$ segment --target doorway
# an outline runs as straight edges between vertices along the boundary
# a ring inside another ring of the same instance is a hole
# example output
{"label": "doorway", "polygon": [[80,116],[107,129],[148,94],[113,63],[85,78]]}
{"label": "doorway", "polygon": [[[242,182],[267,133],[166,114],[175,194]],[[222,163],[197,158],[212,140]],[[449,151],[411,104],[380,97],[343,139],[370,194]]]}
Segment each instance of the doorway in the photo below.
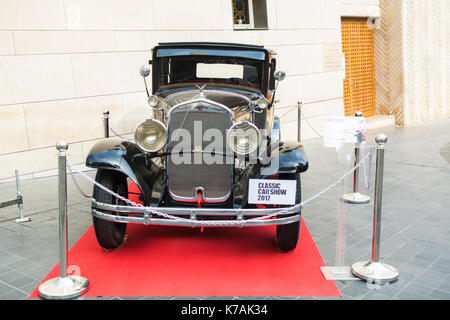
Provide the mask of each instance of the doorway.
{"label": "doorway", "polygon": [[346,116],[354,116],[356,112],[361,111],[364,117],[369,117],[375,115],[376,111],[375,92],[375,71],[374,48],[374,29],[369,27],[368,23],[366,18],[343,18],[341,23],[342,27],[342,46],[345,57],[346,77],[344,80],[344,108]]}

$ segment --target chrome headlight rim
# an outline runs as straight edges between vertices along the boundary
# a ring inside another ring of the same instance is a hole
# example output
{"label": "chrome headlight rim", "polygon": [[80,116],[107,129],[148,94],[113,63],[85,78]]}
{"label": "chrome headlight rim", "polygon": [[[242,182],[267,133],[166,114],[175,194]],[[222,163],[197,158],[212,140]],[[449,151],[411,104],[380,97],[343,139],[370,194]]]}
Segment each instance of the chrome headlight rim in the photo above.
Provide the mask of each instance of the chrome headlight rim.
{"label": "chrome headlight rim", "polygon": [[[151,153],[155,153],[160,151],[161,150],[167,145],[168,141],[168,130],[164,123],[158,120],[154,119],[147,119],[139,123],[135,130],[134,135],[134,140],[139,149],[140,149],[145,152]],[[159,149],[151,150],[144,148],[139,144],[136,136],[139,128],[146,122],[153,122],[161,126],[166,136],[164,142],[160,148]]]}
{"label": "chrome headlight rim", "polygon": [[158,96],[154,95],[153,95],[148,98],[147,102],[150,107],[155,108],[159,105],[160,99]]}
{"label": "chrome headlight rim", "polygon": [[265,110],[269,107],[270,103],[269,100],[264,97],[257,99],[256,101],[256,105],[255,105],[257,109],[261,110]]}
{"label": "chrome headlight rim", "polygon": [[[235,123],[228,131],[227,134],[227,143],[228,145],[235,154],[242,156],[248,155],[256,151],[260,145],[261,143],[261,135],[259,130],[257,126],[254,124],[248,121],[243,121]],[[242,126],[243,125],[247,125],[256,131],[257,135],[257,141],[256,146],[253,150],[249,150],[249,152],[240,152],[236,150],[234,150],[232,146],[230,144],[230,136],[232,131],[238,126]]]}

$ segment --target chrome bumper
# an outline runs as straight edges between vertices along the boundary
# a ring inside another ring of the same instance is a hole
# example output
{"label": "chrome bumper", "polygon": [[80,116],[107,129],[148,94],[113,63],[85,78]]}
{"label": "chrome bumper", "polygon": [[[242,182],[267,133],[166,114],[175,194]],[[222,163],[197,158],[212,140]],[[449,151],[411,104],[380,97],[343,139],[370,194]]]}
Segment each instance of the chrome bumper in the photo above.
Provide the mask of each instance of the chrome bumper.
{"label": "chrome bumper", "polygon": [[[231,222],[236,222],[225,225],[221,224],[224,220],[208,220],[208,227],[242,227],[241,221],[247,218],[254,218],[272,214],[282,209],[235,209],[213,208],[170,207],[166,208],[161,207],[151,208],[155,211],[183,218],[189,219],[189,221],[176,220],[164,218],[158,218],[152,217],[143,207],[137,207],[114,205],[102,203],[92,200],[92,215],[98,218],[110,221],[122,223],[137,223],[147,225],[165,225],[178,226],[201,227],[205,226],[202,221],[197,219],[198,216],[229,216],[231,220],[225,220]],[[293,212],[294,216],[263,220],[250,220],[245,222],[245,226],[256,226],[285,225],[300,221],[301,208],[296,208]]]}

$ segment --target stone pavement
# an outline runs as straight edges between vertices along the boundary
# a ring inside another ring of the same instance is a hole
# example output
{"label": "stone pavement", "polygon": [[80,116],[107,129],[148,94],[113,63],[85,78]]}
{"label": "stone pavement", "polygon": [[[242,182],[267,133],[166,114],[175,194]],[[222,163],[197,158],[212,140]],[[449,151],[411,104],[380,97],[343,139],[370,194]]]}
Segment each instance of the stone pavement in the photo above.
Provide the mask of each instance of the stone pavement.
{"label": "stone pavement", "polygon": [[[450,119],[410,128],[386,128],[368,132],[368,147],[375,146],[374,138],[377,133],[384,133],[389,136],[385,167],[381,239],[381,260],[398,268],[400,276],[398,281],[386,286],[369,286],[363,281],[335,281],[344,299],[420,300],[425,299],[450,300]],[[24,215],[32,218],[31,222],[20,224],[13,222],[18,216],[17,206],[0,209],[0,299],[26,299],[58,261],[58,232],[57,177],[21,181],[24,198]],[[361,260],[371,260],[373,204],[361,205],[342,204],[340,197],[351,189],[351,179],[346,179],[345,183],[303,208],[303,217],[327,266],[348,265]],[[319,139],[304,142],[310,161],[310,170],[302,176],[303,199],[310,197],[338,179],[350,168],[347,156],[352,154],[352,146],[340,150],[323,148],[323,141]],[[69,203],[69,248],[73,245],[91,225],[90,206],[89,200],[81,196],[69,177],[68,195]],[[15,198],[15,182],[0,184],[0,202]],[[370,169],[369,189],[365,189],[363,178],[361,192],[373,197],[375,158]],[[250,297],[252,299],[317,299],[313,298]],[[88,182],[81,181],[81,186],[89,193],[92,188]],[[230,299],[245,299],[249,297],[228,297]],[[140,297],[144,299],[159,299],[159,297]],[[193,299],[208,299],[206,296]]]}

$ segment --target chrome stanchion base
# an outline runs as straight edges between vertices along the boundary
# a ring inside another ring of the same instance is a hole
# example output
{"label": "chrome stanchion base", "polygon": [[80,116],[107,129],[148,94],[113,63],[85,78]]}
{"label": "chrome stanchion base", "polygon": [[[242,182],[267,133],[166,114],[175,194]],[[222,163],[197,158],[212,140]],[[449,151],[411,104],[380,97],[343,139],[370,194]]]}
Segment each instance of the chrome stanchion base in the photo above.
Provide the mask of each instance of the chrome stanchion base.
{"label": "chrome stanchion base", "polygon": [[363,262],[358,262],[352,265],[352,273],[357,277],[371,283],[388,283],[393,282],[397,280],[399,275],[397,269],[389,265],[378,262],[365,261]]}
{"label": "chrome stanchion base", "polygon": [[369,196],[363,195],[359,193],[352,193],[348,194],[345,194],[342,199],[345,201],[343,202],[354,204],[365,204],[369,203],[371,199]]}
{"label": "chrome stanchion base", "polygon": [[38,290],[40,297],[44,299],[73,299],[79,297],[87,291],[89,287],[89,281],[85,278],[77,276],[71,276],[63,278],[60,277],[51,279],[47,281],[40,285]]}
{"label": "chrome stanchion base", "polygon": [[17,223],[22,223],[31,221],[32,220],[28,217],[24,218],[19,218],[14,221]]}

